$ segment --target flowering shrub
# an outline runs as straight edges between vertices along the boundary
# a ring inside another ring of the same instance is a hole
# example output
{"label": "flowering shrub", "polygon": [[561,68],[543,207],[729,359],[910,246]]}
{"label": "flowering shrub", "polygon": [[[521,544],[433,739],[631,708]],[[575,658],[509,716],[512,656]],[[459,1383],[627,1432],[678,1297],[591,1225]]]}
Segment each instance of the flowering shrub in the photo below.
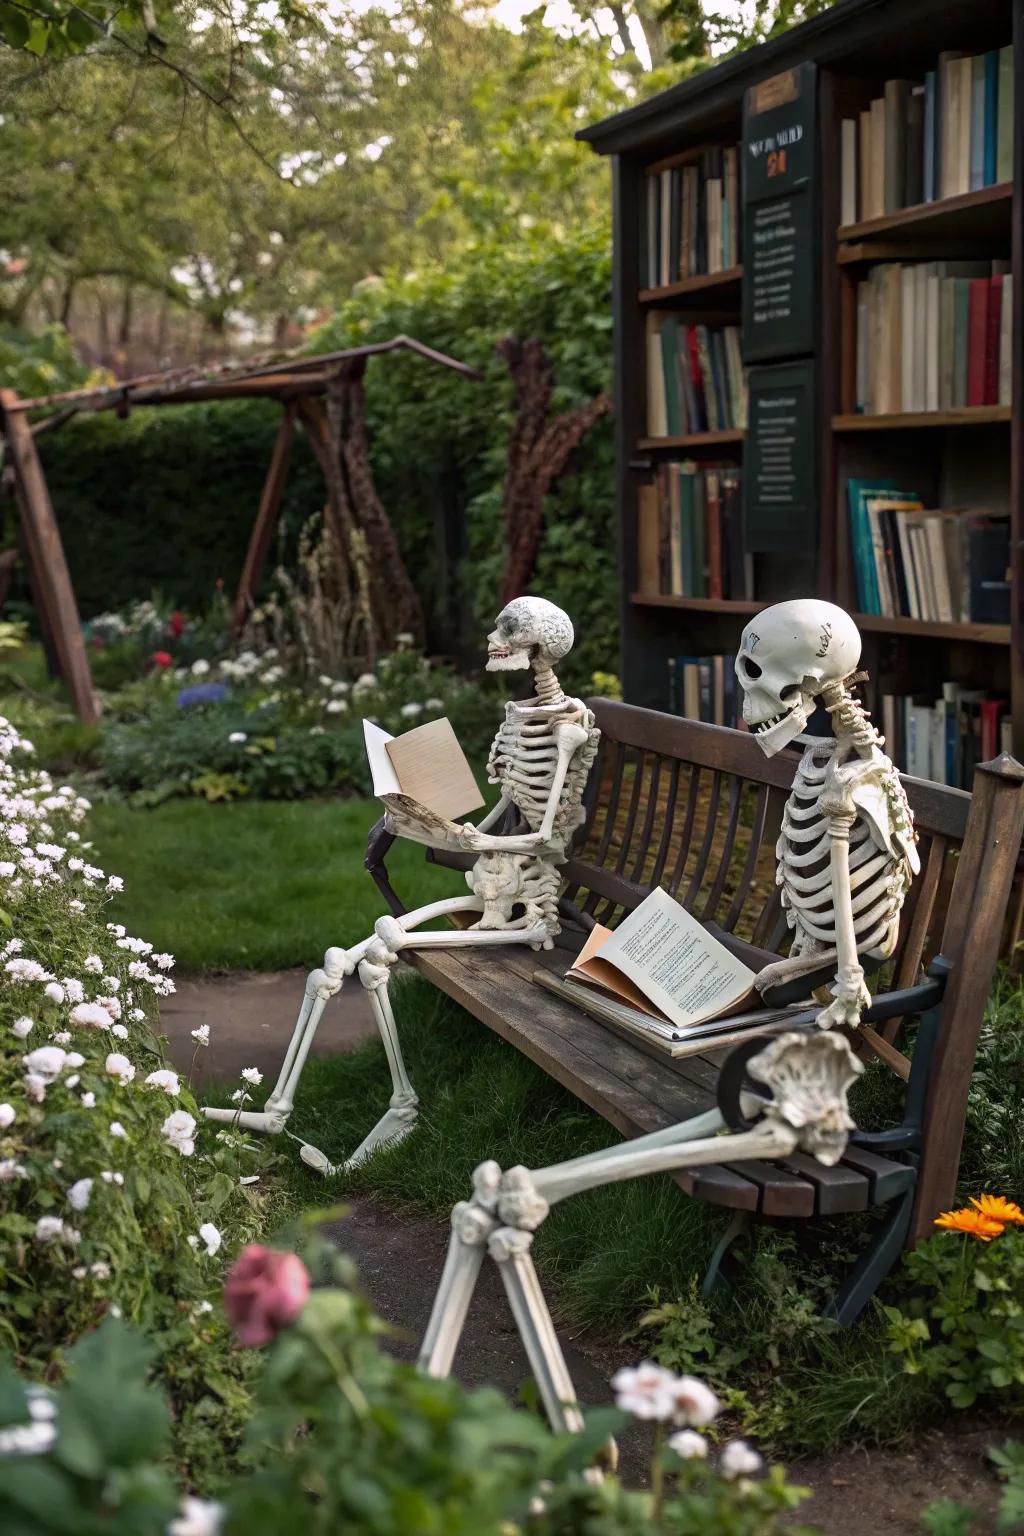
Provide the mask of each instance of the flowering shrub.
{"label": "flowering shrub", "polygon": [[[109,1314],[143,1324],[158,1342],[161,1369],[174,1397],[177,1426],[187,1440],[195,1413],[209,1421],[232,1419],[244,1410],[243,1372],[226,1351],[223,1332],[205,1320],[220,1277],[213,1259],[223,1235],[229,1246],[257,1228],[258,1204],[250,1185],[239,1185],[238,1158],[249,1155],[239,1137],[221,1141],[201,1124],[188,1084],[166,1064],[154,1033],[160,997],[173,991],[173,958],[104,919],[105,903],[122,882],[93,864],[83,831],[89,802],[30,766],[32,749],[0,718],[0,935],[0,1100],[0,1343],[33,1375],[59,1373],[62,1348]],[[203,1404],[211,1375],[219,1395]]]}
{"label": "flowering shrub", "polygon": [[[775,1536],[804,1491],[787,1486],[779,1469],[760,1479],[761,1458],[741,1441],[728,1442],[715,1458],[696,1425],[707,1427],[718,1411],[717,1399],[702,1383],[647,1366],[619,1373],[617,1391],[623,1409],[594,1412],[580,1435],[551,1435],[535,1415],[512,1408],[492,1389],[467,1392],[455,1382],[429,1379],[380,1349],[381,1324],[353,1289],[348,1263],[323,1249],[316,1255],[317,1288],[297,1255],[252,1246],[238,1258],[225,1288],[225,1308],[241,1340],[268,1344],[243,1458],[246,1474],[227,1485],[215,1500],[186,1495],[177,1506],[171,1478],[160,1462],[168,1442],[167,1415],[159,1391],[144,1382],[148,1350],[125,1324],[108,1321],[71,1351],[68,1383],[40,1400],[11,1377],[0,1383],[0,1502],[6,1513],[5,1536],[47,1536],[93,1529],[142,1536],[399,1536],[435,1532],[451,1536],[635,1536],[655,1529],[680,1536],[728,1531],[733,1536]],[[597,1479],[589,1465],[628,1411],[676,1431],[657,1449],[650,1491],[628,1491],[614,1478]]]}
{"label": "flowering shrub", "polygon": [[891,1351],[902,1358],[905,1370],[941,1388],[956,1407],[969,1407],[979,1399],[996,1397],[1004,1405],[1018,1408],[1024,1404],[1024,1213],[1014,1201],[985,1194],[960,1210],[943,1213],[935,1222],[942,1231],[907,1255],[904,1263],[912,1294],[902,1307],[884,1307]]}
{"label": "flowering shrub", "polygon": [[103,689],[116,689],[152,670],[160,671],[222,650],[226,644],[229,614],[222,587],[218,586],[215,598],[202,616],[185,614],[157,594],[147,600],[133,602],[122,610],[101,612],[84,625],[84,637],[90,653],[90,664],[95,682]]}
{"label": "flowering shrub", "polygon": [[112,711],[122,718],[106,728],[101,754],[103,779],[147,804],[184,793],[225,800],[245,795],[274,799],[298,798],[315,793],[370,793],[361,720],[368,716],[394,735],[447,714],[471,759],[481,767],[500,718],[501,699],[496,691],[459,678],[406,647],[380,659],[376,671],[349,678],[320,674],[305,683],[288,672],[273,646],[260,654],[250,649],[212,661],[200,657],[189,669],[165,668],[112,701]]}

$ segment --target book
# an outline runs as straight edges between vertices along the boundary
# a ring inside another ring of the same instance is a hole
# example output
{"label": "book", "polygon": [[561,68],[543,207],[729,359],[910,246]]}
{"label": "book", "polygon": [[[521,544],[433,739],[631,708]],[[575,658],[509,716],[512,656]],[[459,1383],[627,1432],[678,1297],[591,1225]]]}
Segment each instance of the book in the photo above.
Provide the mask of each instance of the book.
{"label": "book", "polygon": [[454,820],[479,808],[485,804],[470,766],[448,718],[432,720],[397,737],[392,736],[368,719],[363,718],[364,742],[375,795],[386,802],[389,795],[401,795],[443,820]]}
{"label": "book", "polygon": [[858,121],[854,118],[841,120],[841,178],[840,223],[844,225],[857,223],[858,214],[857,153]]}
{"label": "book", "polygon": [[660,540],[658,494],[657,487],[649,482],[638,486],[637,497],[637,588],[641,593],[651,595],[660,593],[660,577],[659,546]]}
{"label": "book", "polygon": [[761,1001],[754,985],[756,974],[667,893],[656,887],[614,931],[596,924],[564,979],[595,990],[618,1003],[623,1003],[669,1031],[673,1036],[751,1009]]}
{"label": "book", "polygon": [[1000,48],[997,75],[997,118],[996,181],[1001,184],[1010,181],[1013,175],[1013,126],[1014,104],[1013,63],[1013,44]]}
{"label": "book", "polygon": [[975,55],[971,59],[970,147],[969,155],[968,190],[980,190],[984,185],[986,102],[986,55]]}
{"label": "book", "polygon": [[645,286],[652,289],[672,284],[690,277],[720,272],[738,264],[741,210],[737,146],[710,146],[696,160],[647,173],[640,211],[640,232],[645,254],[641,269]]}

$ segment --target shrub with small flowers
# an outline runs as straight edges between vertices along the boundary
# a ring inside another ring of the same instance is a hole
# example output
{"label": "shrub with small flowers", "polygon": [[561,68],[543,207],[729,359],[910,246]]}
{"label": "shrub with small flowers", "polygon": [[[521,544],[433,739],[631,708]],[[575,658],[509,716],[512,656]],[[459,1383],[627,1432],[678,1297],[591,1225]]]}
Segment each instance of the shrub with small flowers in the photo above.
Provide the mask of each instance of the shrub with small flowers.
{"label": "shrub with small flowers", "polygon": [[906,1256],[904,1263],[910,1295],[901,1305],[884,1307],[890,1351],[902,1358],[905,1370],[940,1388],[955,1407],[968,1407],[980,1400],[998,1401],[1003,1407],[1024,1408],[1024,1211],[1016,1202],[999,1195],[983,1194],[958,1210],[941,1213],[934,1224],[941,1230]]}
{"label": "shrub with small flowers", "polygon": [[221,1410],[240,1416],[246,1398],[239,1371],[208,1329],[203,1347],[196,1343],[198,1309],[218,1283],[218,1266],[212,1262],[222,1237],[229,1248],[259,1228],[258,1196],[238,1183],[238,1152],[218,1144],[213,1128],[200,1134],[197,1108],[187,1082],[165,1064],[155,1033],[160,999],[174,991],[173,958],[106,919],[105,906],[122,884],[93,863],[86,830],[87,800],[32,767],[31,749],[7,721],[0,719],[0,1007],[0,1343],[27,1372],[54,1377],[65,1345],[111,1313],[139,1323],[159,1341],[160,1366],[175,1398],[176,1423],[185,1433],[204,1394],[199,1356],[222,1382]]}

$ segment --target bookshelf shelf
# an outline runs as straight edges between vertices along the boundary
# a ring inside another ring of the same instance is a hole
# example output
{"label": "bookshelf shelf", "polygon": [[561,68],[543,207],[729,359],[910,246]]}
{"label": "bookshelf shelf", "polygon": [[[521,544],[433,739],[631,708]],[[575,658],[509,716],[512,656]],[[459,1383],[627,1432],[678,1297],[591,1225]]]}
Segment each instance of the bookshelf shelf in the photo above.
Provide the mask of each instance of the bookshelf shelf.
{"label": "bookshelf shelf", "polygon": [[974,406],[931,412],[906,412],[881,415],[868,415],[861,413],[845,413],[832,416],[832,430],[837,433],[926,429],[980,426],[1011,422],[1014,410],[1009,406]]}
{"label": "bookshelf shelf", "polygon": [[636,592],[631,595],[631,602],[635,607],[667,608],[706,613],[749,615],[760,611],[765,606],[764,602],[727,599],[692,598],[663,594]]}
{"label": "bookshelf shelf", "polygon": [[862,631],[998,646],[1009,646],[1011,635],[1010,626],[966,622],[948,623],[936,623],[904,617],[892,617],[864,614],[853,614],[855,621]]}
{"label": "bookshelf shelf", "polygon": [[708,274],[702,274],[660,287],[641,289],[638,296],[640,304],[664,306],[681,300],[711,298],[723,300],[731,307],[739,305],[743,266],[735,266],[724,271]]}
{"label": "bookshelf shelf", "polygon": [[933,241],[945,248],[950,241],[962,236],[972,241],[1008,235],[1013,196],[1013,184],[1009,182],[987,187],[942,200],[901,209],[892,214],[838,227],[836,234],[837,242],[861,241],[881,234],[890,239],[905,232],[917,241]]}
{"label": "bookshelf shelf", "polygon": [[741,445],[744,441],[746,433],[741,429],[714,431],[666,437],[643,437],[638,440],[637,447],[645,451],[673,451],[681,449],[695,450],[706,449],[712,450],[729,445]]}

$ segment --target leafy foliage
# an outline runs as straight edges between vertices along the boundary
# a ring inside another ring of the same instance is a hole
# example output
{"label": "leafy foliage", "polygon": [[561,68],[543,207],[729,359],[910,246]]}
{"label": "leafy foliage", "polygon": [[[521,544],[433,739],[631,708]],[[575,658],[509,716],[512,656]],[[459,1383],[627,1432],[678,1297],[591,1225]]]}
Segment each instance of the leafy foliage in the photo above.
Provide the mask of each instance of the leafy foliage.
{"label": "leafy foliage", "polygon": [[35,333],[8,325],[0,324],[0,387],[12,389],[26,399],[83,386],[90,378],[90,370],[77,356],[67,331],[60,325],[52,324]]}

